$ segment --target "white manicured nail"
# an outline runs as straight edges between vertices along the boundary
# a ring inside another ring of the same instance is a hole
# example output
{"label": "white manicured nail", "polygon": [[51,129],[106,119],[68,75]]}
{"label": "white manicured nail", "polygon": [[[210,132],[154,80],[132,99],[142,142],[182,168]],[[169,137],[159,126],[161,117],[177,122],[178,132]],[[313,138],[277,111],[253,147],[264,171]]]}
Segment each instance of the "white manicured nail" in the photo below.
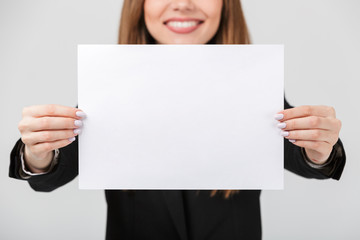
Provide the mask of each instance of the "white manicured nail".
{"label": "white manicured nail", "polygon": [[284,118],[284,115],[282,114],[277,114],[274,116],[275,120],[280,120]]}
{"label": "white manicured nail", "polygon": [[281,136],[285,137],[289,136],[289,132],[287,131],[281,131]]}
{"label": "white manicured nail", "polygon": [[293,139],[289,139],[289,142],[294,143],[297,141]]}
{"label": "white manicured nail", "polygon": [[75,129],[74,129],[73,133],[74,131],[74,134],[80,134],[81,133],[81,129],[79,128]]}
{"label": "white manicured nail", "polygon": [[71,138],[67,139],[71,142],[75,141],[75,137],[73,137]]}
{"label": "white manicured nail", "polygon": [[86,114],[85,113],[81,111],[77,111],[76,114],[76,116],[83,118],[87,117],[86,116]]}
{"label": "white manicured nail", "polygon": [[277,127],[281,129],[286,128],[286,123],[284,122],[282,123],[280,123],[276,126],[279,126]]}
{"label": "white manicured nail", "polygon": [[81,127],[83,124],[81,120],[75,120],[74,122],[75,126]]}

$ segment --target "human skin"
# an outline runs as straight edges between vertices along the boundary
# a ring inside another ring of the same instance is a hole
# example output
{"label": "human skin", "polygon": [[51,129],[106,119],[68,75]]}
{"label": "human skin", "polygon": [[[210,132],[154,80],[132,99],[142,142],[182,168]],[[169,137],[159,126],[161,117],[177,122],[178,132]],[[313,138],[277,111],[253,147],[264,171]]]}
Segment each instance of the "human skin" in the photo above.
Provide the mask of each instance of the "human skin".
{"label": "human skin", "polygon": [[[164,44],[206,44],[216,33],[220,23],[223,0],[145,0],[144,5],[144,13],[145,23],[149,32],[155,39],[157,43]],[[182,23],[185,26],[178,26]],[[183,32],[187,33],[178,33],[177,31]],[[172,24],[173,28],[169,28]]]}
{"label": "human skin", "polygon": [[21,134],[21,138],[25,146],[24,156],[26,164],[30,171],[34,173],[38,173],[46,171],[50,164],[53,157],[53,150],[65,147],[75,140],[75,136],[79,134],[81,130],[82,123],[81,119],[86,116],[80,109],[59,105],[49,104],[47,105],[38,105],[26,107],[22,110],[22,118],[18,125],[18,128]]}
{"label": "human skin", "polygon": [[338,140],[342,124],[340,120],[336,118],[336,112],[334,108],[329,106],[301,106],[290,109],[279,112],[278,119],[283,117],[277,126],[283,130],[281,134],[287,139],[294,144],[305,149],[306,154],[311,161],[317,164],[324,164],[332,152],[333,147]]}
{"label": "human skin", "polygon": [[[205,44],[214,36],[218,28],[221,17],[222,0],[145,0],[144,5],[145,25],[158,44]],[[81,119],[86,116],[80,109],[64,106],[51,104],[45,105],[30,106],[23,109],[23,115],[18,127],[25,145],[25,161],[30,171],[37,173],[46,171],[50,164],[53,157],[53,150],[64,147],[72,143],[81,130]],[[336,117],[335,108],[327,106],[300,106],[279,112],[275,115],[275,119],[280,121],[278,126],[282,129],[281,134],[295,145],[305,148],[306,153],[310,160],[317,164],[323,164],[330,156],[333,146],[337,142],[342,123]],[[172,25],[169,29],[168,24]]]}

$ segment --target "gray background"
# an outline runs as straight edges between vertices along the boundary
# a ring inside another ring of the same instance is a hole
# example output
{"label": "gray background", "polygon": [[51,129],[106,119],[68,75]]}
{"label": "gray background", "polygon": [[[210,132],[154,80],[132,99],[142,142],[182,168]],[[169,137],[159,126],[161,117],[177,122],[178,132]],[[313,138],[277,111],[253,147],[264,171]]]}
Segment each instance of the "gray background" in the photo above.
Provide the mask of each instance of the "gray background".
{"label": "gray background", "polygon": [[[9,154],[15,142],[20,136],[16,126],[21,118],[21,111],[23,106],[52,103],[75,106],[77,102],[76,75],[76,54],[77,44],[115,44],[116,40],[122,1],[108,0],[103,1],[85,0],[72,1],[68,0],[31,0],[0,0],[0,102],[1,106],[0,173],[0,239],[103,239],[105,234],[106,214],[106,205],[103,191],[79,191],[77,179],[51,193],[39,193],[32,190],[26,182],[8,178]],[[356,152],[359,147],[360,124],[359,97],[360,36],[359,32],[360,12],[360,2],[355,0],[243,0],[243,5],[254,43],[271,44],[285,43],[285,75],[286,95],[291,104],[299,106],[305,104],[322,104],[334,106],[337,111],[338,118],[342,120],[343,126],[340,136],[346,146],[347,162],[341,181],[327,180],[322,181],[305,179],[288,172],[285,173],[285,191],[263,191],[261,201],[264,239],[360,239],[360,192],[359,187],[360,153]]]}

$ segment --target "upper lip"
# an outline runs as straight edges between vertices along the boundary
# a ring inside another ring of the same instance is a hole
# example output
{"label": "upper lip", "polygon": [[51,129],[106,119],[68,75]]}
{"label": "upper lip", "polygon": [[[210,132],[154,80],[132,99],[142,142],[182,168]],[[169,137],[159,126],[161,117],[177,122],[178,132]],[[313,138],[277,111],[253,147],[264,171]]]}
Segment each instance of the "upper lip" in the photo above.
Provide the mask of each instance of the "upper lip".
{"label": "upper lip", "polygon": [[164,20],[164,24],[166,24],[170,21],[181,21],[179,22],[188,21],[197,21],[201,23],[205,20],[203,20],[198,18],[169,18],[171,19],[167,19],[165,22]]}

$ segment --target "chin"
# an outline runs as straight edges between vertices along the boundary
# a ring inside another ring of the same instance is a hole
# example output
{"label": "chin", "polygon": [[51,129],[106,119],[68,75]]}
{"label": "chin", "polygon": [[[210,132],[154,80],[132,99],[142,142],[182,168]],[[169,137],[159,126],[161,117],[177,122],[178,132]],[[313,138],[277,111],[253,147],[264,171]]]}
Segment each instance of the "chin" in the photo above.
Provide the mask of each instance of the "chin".
{"label": "chin", "polygon": [[171,44],[204,44],[198,41],[181,40],[175,40],[174,42],[173,40]]}
{"label": "chin", "polygon": [[164,39],[161,41],[157,41],[158,43],[163,44],[204,44],[208,42],[197,38],[189,39],[191,38],[184,38],[178,37],[180,38],[174,38]]}

